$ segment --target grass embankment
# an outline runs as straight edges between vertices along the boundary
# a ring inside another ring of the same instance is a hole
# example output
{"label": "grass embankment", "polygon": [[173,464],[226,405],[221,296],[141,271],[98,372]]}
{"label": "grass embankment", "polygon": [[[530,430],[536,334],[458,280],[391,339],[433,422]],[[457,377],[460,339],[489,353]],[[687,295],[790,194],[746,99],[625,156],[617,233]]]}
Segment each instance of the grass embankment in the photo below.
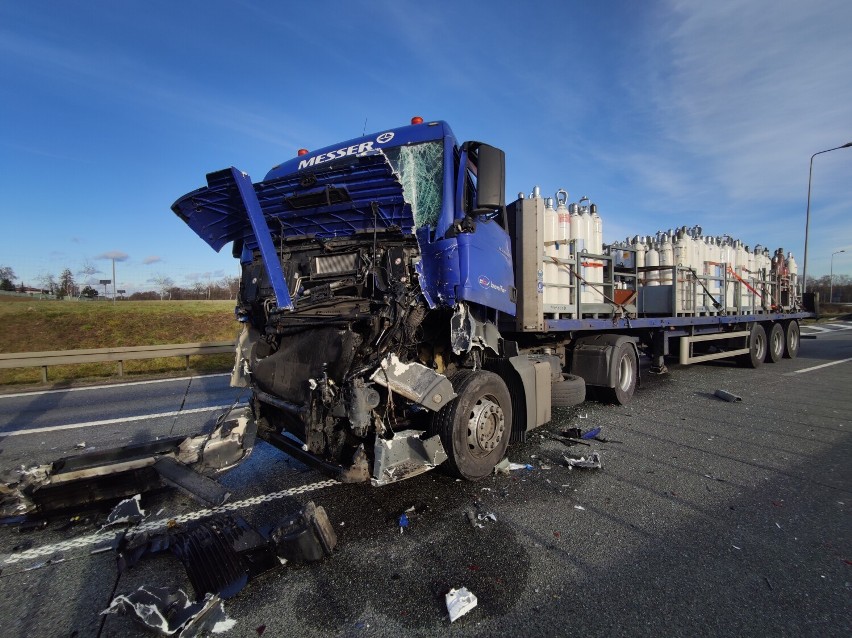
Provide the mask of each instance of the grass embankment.
{"label": "grass embankment", "polygon": [[[48,351],[235,340],[240,326],[233,317],[234,301],[198,301],[91,302],[32,300],[25,303],[0,300],[0,353]],[[47,373],[51,381],[98,379],[117,375],[116,363],[93,363],[73,365],[51,366]],[[136,376],[184,371],[187,366],[183,357],[131,361],[124,362],[125,375]],[[234,360],[230,354],[190,357],[190,368],[199,372],[228,371]],[[0,369],[0,384],[27,384],[40,382],[41,372],[39,368]]]}

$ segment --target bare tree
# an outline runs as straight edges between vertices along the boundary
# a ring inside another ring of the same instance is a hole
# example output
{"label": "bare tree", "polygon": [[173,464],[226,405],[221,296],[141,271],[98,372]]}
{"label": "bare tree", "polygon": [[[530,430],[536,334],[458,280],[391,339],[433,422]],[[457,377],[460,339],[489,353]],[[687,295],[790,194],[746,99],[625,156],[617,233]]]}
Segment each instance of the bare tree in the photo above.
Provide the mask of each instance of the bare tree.
{"label": "bare tree", "polygon": [[235,299],[239,291],[240,281],[240,277],[236,276],[226,276],[221,280],[220,284],[223,288],[227,289],[229,293],[229,299]]}
{"label": "bare tree", "polygon": [[43,291],[45,291],[50,294],[56,294],[58,287],[55,276],[51,273],[43,273],[38,276],[36,280],[40,285]]}
{"label": "bare tree", "polygon": [[157,273],[150,280],[155,286],[160,295],[162,301],[174,286],[174,281],[169,277],[161,273]]}

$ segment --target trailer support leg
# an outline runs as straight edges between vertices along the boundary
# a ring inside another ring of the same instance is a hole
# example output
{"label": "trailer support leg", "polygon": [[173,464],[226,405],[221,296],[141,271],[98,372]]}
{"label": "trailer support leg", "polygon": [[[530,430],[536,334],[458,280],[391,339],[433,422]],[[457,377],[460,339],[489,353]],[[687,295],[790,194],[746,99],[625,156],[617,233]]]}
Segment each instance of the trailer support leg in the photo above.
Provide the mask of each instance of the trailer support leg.
{"label": "trailer support leg", "polygon": [[651,346],[651,356],[652,362],[649,371],[652,374],[667,374],[668,370],[665,364],[665,356],[668,354],[669,348],[668,338],[664,331],[655,331],[652,337]]}

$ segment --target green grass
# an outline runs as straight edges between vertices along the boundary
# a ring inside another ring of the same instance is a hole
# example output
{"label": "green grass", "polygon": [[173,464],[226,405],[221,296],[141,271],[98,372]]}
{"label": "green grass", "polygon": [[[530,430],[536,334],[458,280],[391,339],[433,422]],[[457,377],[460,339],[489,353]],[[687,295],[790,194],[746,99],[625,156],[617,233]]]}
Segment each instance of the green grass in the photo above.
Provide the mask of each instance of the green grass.
{"label": "green grass", "polygon": [[[233,317],[234,301],[198,301],[90,302],[39,300],[9,302],[0,300],[0,321],[4,327],[0,334],[0,353],[30,352],[197,342],[235,341],[240,327]],[[118,367],[112,363],[51,366],[48,372],[51,381],[98,379],[115,375]],[[124,362],[125,374],[135,376],[186,371],[185,358],[179,357]],[[224,371],[230,369],[233,359],[229,354],[190,357],[190,369],[201,372]],[[0,370],[0,384],[27,384],[40,382],[41,372],[39,368]]]}

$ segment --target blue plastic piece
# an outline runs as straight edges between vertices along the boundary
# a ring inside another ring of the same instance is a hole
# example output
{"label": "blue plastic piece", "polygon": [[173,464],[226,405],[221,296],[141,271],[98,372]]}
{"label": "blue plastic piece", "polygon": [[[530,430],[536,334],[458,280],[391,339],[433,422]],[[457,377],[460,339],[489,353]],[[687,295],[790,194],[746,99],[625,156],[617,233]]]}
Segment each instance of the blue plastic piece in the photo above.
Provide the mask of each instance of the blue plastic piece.
{"label": "blue plastic piece", "polygon": [[582,434],[581,439],[593,439],[599,435],[601,431],[602,427],[597,427],[586,432]]}
{"label": "blue plastic piece", "polygon": [[293,306],[286,284],[280,262],[271,238],[271,234],[259,202],[251,178],[246,174],[230,166],[229,170],[238,190],[250,222],[261,253],[262,259],[275,294],[277,307],[292,310]]}
{"label": "blue plastic piece", "polygon": [[409,525],[409,520],[406,514],[404,512],[399,518],[399,524],[400,528],[407,528]]}

